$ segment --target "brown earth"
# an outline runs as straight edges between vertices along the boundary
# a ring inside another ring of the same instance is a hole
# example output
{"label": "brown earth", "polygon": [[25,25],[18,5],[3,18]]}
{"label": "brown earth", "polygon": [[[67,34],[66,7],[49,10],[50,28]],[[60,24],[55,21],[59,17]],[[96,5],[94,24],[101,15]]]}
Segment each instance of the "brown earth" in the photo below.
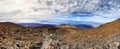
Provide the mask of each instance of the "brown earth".
{"label": "brown earth", "polygon": [[[87,29],[83,28],[79,28],[69,25],[60,25],[55,27],[49,26],[43,27],[45,26],[41,27],[37,27],[35,28],[29,27],[24,27],[13,23],[7,22],[1,22],[0,25],[0,49],[120,49],[120,19],[117,20],[106,24],[105,24],[95,28]],[[57,38],[55,39],[50,38],[50,34],[53,33],[55,33],[57,36]]]}

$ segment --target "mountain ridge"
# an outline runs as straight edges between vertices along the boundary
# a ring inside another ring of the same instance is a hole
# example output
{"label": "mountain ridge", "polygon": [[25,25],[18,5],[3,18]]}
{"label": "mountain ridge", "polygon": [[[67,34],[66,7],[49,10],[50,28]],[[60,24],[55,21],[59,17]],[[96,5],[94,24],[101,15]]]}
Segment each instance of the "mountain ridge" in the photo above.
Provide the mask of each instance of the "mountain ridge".
{"label": "mountain ridge", "polygon": [[[22,49],[27,47],[28,49],[45,48],[45,49],[53,47],[58,47],[62,49],[63,47],[61,46],[70,47],[68,48],[64,48],[67,49],[88,49],[92,47],[92,48],[103,49],[109,49],[114,47],[114,44],[111,46],[107,46],[115,42],[115,44],[118,46],[115,46],[117,49],[119,45],[120,46],[119,42],[120,40],[119,41],[120,35],[120,19],[118,19],[116,20],[108,23],[95,28],[83,29],[71,27],[71,25],[68,25],[66,29],[66,24],[65,26],[63,25],[59,27],[51,27],[53,26],[46,27],[48,26],[44,27],[33,28],[31,27],[18,27],[20,26],[13,23],[7,23],[9,22],[5,23],[0,23],[0,45],[3,46],[8,49],[9,49],[10,47],[15,48],[13,47],[20,48]],[[57,36],[56,39],[52,39],[50,36],[50,35],[54,34]],[[119,44],[116,44],[116,42],[117,40],[118,41],[117,43]],[[51,47],[51,43],[53,44]],[[61,44],[59,45],[56,44]],[[57,48],[52,48],[55,49]],[[43,46],[44,45],[46,46]],[[77,47],[74,47],[75,46]]]}

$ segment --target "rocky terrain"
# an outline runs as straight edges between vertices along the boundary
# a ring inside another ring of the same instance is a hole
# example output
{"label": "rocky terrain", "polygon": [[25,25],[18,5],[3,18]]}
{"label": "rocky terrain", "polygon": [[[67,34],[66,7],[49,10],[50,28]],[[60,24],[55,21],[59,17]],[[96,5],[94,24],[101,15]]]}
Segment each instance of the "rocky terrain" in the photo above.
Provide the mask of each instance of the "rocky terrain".
{"label": "rocky terrain", "polygon": [[[91,29],[83,28],[79,28],[69,25],[64,25],[54,26],[56,27],[51,26],[35,27],[36,28],[32,27],[24,27],[17,24],[12,23],[8,22],[1,22],[0,25],[0,49],[120,49],[120,19],[117,20],[106,24],[105,24],[95,28],[89,28]],[[50,34],[54,34],[53,33],[57,35],[55,39],[51,38],[50,35]]]}

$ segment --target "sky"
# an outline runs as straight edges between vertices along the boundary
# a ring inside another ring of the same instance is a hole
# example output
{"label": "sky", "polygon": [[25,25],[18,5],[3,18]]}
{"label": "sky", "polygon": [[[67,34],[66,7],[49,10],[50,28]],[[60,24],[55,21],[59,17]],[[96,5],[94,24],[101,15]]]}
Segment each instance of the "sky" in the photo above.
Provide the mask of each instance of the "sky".
{"label": "sky", "polygon": [[6,22],[23,23],[32,23],[49,24],[57,24],[55,25],[64,24],[87,24],[95,27],[100,25],[103,24],[113,21],[119,18],[120,18],[120,2],[117,2],[120,0],[110,0],[109,2],[105,1],[102,2],[101,0],[0,0],[0,22]]}

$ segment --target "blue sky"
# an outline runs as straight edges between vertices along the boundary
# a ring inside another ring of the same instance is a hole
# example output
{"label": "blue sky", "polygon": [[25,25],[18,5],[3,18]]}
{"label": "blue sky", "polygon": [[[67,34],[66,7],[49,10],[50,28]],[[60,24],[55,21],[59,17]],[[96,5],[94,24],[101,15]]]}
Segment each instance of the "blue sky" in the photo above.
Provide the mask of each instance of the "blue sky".
{"label": "blue sky", "polygon": [[[104,1],[104,4],[103,5],[99,5],[100,2],[101,4],[101,0],[90,0],[92,1],[86,0],[0,0],[0,22],[6,22],[23,23],[32,23],[49,24],[58,24],[56,25],[63,24],[86,24],[91,25],[95,27],[100,25],[106,23],[113,21],[119,18],[120,18],[120,5],[117,0],[113,1],[112,0],[108,2],[109,1]],[[91,11],[97,10],[99,7],[99,10],[95,12],[91,13]],[[100,7],[98,6],[102,6],[102,8]]]}

